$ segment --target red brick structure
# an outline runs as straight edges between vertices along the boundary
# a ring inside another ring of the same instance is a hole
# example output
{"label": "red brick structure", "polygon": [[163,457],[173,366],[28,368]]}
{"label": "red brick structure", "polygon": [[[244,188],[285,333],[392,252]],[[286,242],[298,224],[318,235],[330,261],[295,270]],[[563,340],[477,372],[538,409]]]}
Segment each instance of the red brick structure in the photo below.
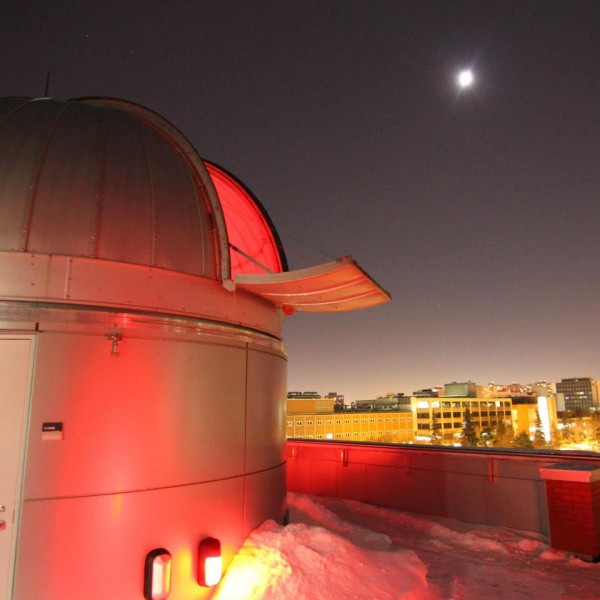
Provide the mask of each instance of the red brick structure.
{"label": "red brick structure", "polygon": [[568,551],[576,554],[585,560],[594,561],[600,560],[600,468],[586,465],[557,465],[540,469],[540,475],[545,481],[547,498],[551,545],[557,549]]}

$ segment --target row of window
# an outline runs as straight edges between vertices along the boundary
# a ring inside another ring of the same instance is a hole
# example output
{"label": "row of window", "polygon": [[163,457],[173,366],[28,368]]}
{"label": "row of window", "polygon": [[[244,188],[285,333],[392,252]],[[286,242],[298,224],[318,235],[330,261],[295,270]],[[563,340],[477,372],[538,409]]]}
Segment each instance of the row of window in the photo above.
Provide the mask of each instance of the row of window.
{"label": "row of window", "polygon": [[[444,422],[439,426],[444,429],[462,429],[464,423],[460,422]],[[491,427],[497,425],[496,421],[483,421],[480,423],[475,424],[483,428],[487,427]],[[430,430],[430,424],[426,423],[417,423],[417,430]]]}
{"label": "row of window", "polygon": [[[356,437],[363,436],[361,437],[373,436],[380,435],[378,436],[391,435],[389,434],[398,436],[399,434],[404,433],[410,434],[412,432],[400,432],[395,430],[384,432],[385,431],[371,432],[361,432],[360,434],[357,432],[352,433],[348,432],[344,433],[337,433],[333,436],[337,439],[346,438]],[[295,436],[294,435],[294,439],[327,439],[331,439],[332,435],[328,438],[326,434],[315,434],[317,435]]]}
{"label": "row of window", "polygon": [[[369,419],[364,418],[362,419],[345,419],[343,424],[351,424],[351,422],[355,424],[368,422],[373,423],[378,422],[383,424],[384,420],[382,417],[377,419],[373,418]],[[392,419],[386,417],[385,423],[394,423],[398,424],[400,420],[396,418]],[[410,425],[412,421],[412,417],[401,420]],[[314,420],[307,420],[305,425],[310,426],[314,425]],[[296,426],[304,426],[304,421],[296,421]],[[294,421],[288,420],[287,424],[289,428],[294,425]],[[336,419],[335,422],[338,426],[342,424],[342,419]],[[333,420],[326,420],[326,425],[333,425]],[[316,425],[323,425],[323,420],[317,420]]]}
{"label": "row of window", "polygon": [[[497,411],[472,411],[470,416],[478,418],[485,418],[501,416],[510,417],[512,412],[509,410],[504,411],[499,410]],[[432,413],[437,420],[441,418],[447,419],[454,418],[463,418],[463,414],[459,411],[455,411],[453,412],[444,412],[442,413],[438,412]],[[417,412],[417,419],[431,419],[432,417],[428,412]]]}
{"label": "row of window", "polygon": [[[403,428],[399,429],[386,429],[381,431],[387,434],[399,432],[403,434],[410,435],[412,431],[412,423],[405,423]],[[292,430],[296,433],[308,429],[298,422],[295,427],[288,424],[288,434],[290,434]],[[370,428],[366,428],[360,431],[360,435],[370,435],[378,433],[376,430]],[[359,434],[358,430],[357,432],[353,432],[357,435]],[[312,430],[309,426],[308,431]]]}
{"label": "row of window", "polygon": [[493,400],[495,401],[479,401],[475,400],[467,401],[439,401],[419,400],[417,403],[417,408],[468,408],[483,408],[487,407],[492,408],[510,407],[511,402],[507,400],[508,401]]}

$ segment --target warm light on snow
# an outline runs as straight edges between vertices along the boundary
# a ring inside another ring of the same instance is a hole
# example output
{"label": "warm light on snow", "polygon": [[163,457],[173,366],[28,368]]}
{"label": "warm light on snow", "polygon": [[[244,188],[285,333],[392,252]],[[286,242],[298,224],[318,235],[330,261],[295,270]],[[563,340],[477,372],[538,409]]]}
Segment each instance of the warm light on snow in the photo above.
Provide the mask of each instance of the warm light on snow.
{"label": "warm light on snow", "polygon": [[596,599],[600,578],[600,564],[590,564],[549,547],[546,538],[540,534],[459,522],[454,520],[423,516],[364,504],[352,501],[288,494],[291,522],[286,528],[268,520],[253,532],[235,557],[214,595],[212,600],[338,600],[344,598],[359,600],[429,600],[503,598],[513,600]]}

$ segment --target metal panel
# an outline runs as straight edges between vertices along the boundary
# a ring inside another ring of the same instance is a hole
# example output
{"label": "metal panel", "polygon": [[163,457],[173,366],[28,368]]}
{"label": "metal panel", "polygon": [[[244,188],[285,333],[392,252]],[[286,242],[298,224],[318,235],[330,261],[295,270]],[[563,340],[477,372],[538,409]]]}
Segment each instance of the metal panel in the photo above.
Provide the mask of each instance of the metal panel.
{"label": "metal panel", "polygon": [[[240,475],[244,472],[245,390],[246,352],[244,348],[201,344],[182,341],[152,340],[134,337],[125,329],[117,353],[113,353],[112,341],[104,336],[45,332],[39,335],[29,441],[25,498],[31,500],[42,498],[130,492],[137,490],[203,482]],[[43,422],[63,422],[65,438],[58,442],[45,440],[41,434]]]}
{"label": "metal panel", "polygon": [[[195,557],[198,541],[207,535],[221,538],[226,565],[251,529],[267,518],[281,519],[286,496],[281,415],[262,419],[261,403],[271,412],[285,391],[285,364],[281,342],[247,330],[215,325],[194,331],[192,324],[180,330],[168,319],[132,317],[99,312],[29,307],[14,311],[15,319],[39,311],[38,337],[21,532],[19,542],[14,600],[77,598],[83,590],[88,599],[114,598],[133,600],[140,597],[142,559],[151,548],[167,547],[173,555],[173,588],[170,598],[184,600],[209,598],[210,592],[195,583]],[[103,322],[119,324],[120,337],[115,351]],[[61,423],[62,436],[48,438],[42,431],[42,423]],[[54,540],[49,554],[40,539]],[[80,323],[62,322],[78,318]]]}
{"label": "metal panel", "polygon": [[1,336],[0,341],[0,409],[2,433],[0,439],[0,598],[10,599],[12,595],[14,562],[21,512],[21,490],[26,438],[26,422],[29,409],[32,348],[32,339]]}
{"label": "metal panel", "polygon": [[231,277],[241,273],[258,273],[287,271],[287,262],[276,230],[260,203],[248,189],[232,175],[216,165],[205,161],[206,167],[217,190],[225,218],[230,245]]}
{"label": "metal panel", "polygon": [[216,192],[202,162],[186,139],[163,119],[141,107],[118,101],[60,101],[42,99],[34,101],[0,101],[0,249],[97,258],[166,268],[215,279],[229,273],[226,231]]}
{"label": "metal panel", "polygon": [[0,300],[20,300],[39,301],[140,310],[187,316],[240,325],[268,333],[281,339],[284,315],[275,305],[259,296],[239,290],[233,293],[225,289],[218,281],[160,269],[153,269],[136,265],[60,256],[33,255],[0,251]]}
{"label": "metal panel", "polygon": [[272,519],[281,522],[285,512],[287,492],[285,474],[285,464],[261,472],[250,474],[246,477],[246,496],[244,538],[248,535],[266,519]]}
{"label": "metal panel", "polygon": [[240,274],[235,277],[234,284],[238,287],[259,295],[273,302],[291,307],[296,310],[304,312],[340,312],[367,308],[391,301],[391,296],[368,275],[358,265],[351,257],[344,257],[337,260],[310,268],[280,273],[258,275],[248,274]]}
{"label": "metal panel", "polygon": [[[20,105],[19,110],[11,110],[8,117],[0,125],[0,250],[21,251],[25,249],[26,240],[30,227],[30,212],[36,188],[39,169],[45,157],[46,148],[55,120],[63,107],[54,103],[36,103],[33,110],[31,102]],[[9,101],[8,103],[13,109],[14,103]]]}
{"label": "metal panel", "polygon": [[[103,141],[105,134],[105,125],[99,115],[86,107],[74,104],[56,105],[56,109],[62,109],[57,114],[48,137],[43,157],[37,166],[36,183],[32,193],[30,214],[27,222],[28,233],[24,247],[26,251],[51,253],[80,256],[94,256],[95,247],[96,217],[102,193],[104,173],[102,161]],[[17,195],[8,200],[15,202],[20,199]],[[36,110],[45,104],[41,102],[36,105]]]}
{"label": "metal panel", "polygon": [[[153,265],[163,268],[197,274],[211,273],[214,268],[215,257],[212,251],[211,226],[212,221],[206,217],[209,209],[203,196],[190,170],[178,154],[174,153],[166,141],[155,135],[153,131],[147,128],[142,132],[149,163],[152,169],[152,188],[155,225],[155,253]],[[172,210],[176,203],[178,210]]]}
{"label": "metal panel", "polygon": [[283,357],[270,353],[258,351],[248,351],[247,415],[247,470],[252,472],[262,470],[284,462],[283,450],[285,446],[286,430],[287,363]]}
{"label": "metal panel", "polygon": [[[244,540],[243,512],[244,498],[244,479],[238,478],[181,487],[77,498],[26,501],[24,505],[17,564],[14,600],[139,600],[143,598],[143,568],[145,555],[154,548],[165,547],[172,553],[172,590],[168,600],[207,600],[215,589],[199,587],[196,578],[198,541],[205,537],[214,536],[221,540],[225,568]],[[264,489],[254,490],[265,495]]]}

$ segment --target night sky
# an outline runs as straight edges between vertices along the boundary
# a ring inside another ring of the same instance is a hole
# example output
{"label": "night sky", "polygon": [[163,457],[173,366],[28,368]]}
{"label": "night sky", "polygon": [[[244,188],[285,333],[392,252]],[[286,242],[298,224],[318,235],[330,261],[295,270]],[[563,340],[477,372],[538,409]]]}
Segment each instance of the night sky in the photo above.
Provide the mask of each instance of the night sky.
{"label": "night sky", "polygon": [[[388,305],[355,313],[293,316],[286,323],[285,339],[289,350],[289,389],[344,393],[349,400],[467,380],[504,383],[578,376],[600,377],[600,3],[583,1],[306,1],[46,1],[0,2],[0,96],[43,96],[49,70],[49,95],[60,99],[92,95],[120,97],[145,105],[171,121],[190,139],[202,157],[220,164],[243,180],[262,202],[280,233],[292,270],[351,254],[394,298]],[[455,79],[460,68],[473,68],[475,85],[459,92]]]}

